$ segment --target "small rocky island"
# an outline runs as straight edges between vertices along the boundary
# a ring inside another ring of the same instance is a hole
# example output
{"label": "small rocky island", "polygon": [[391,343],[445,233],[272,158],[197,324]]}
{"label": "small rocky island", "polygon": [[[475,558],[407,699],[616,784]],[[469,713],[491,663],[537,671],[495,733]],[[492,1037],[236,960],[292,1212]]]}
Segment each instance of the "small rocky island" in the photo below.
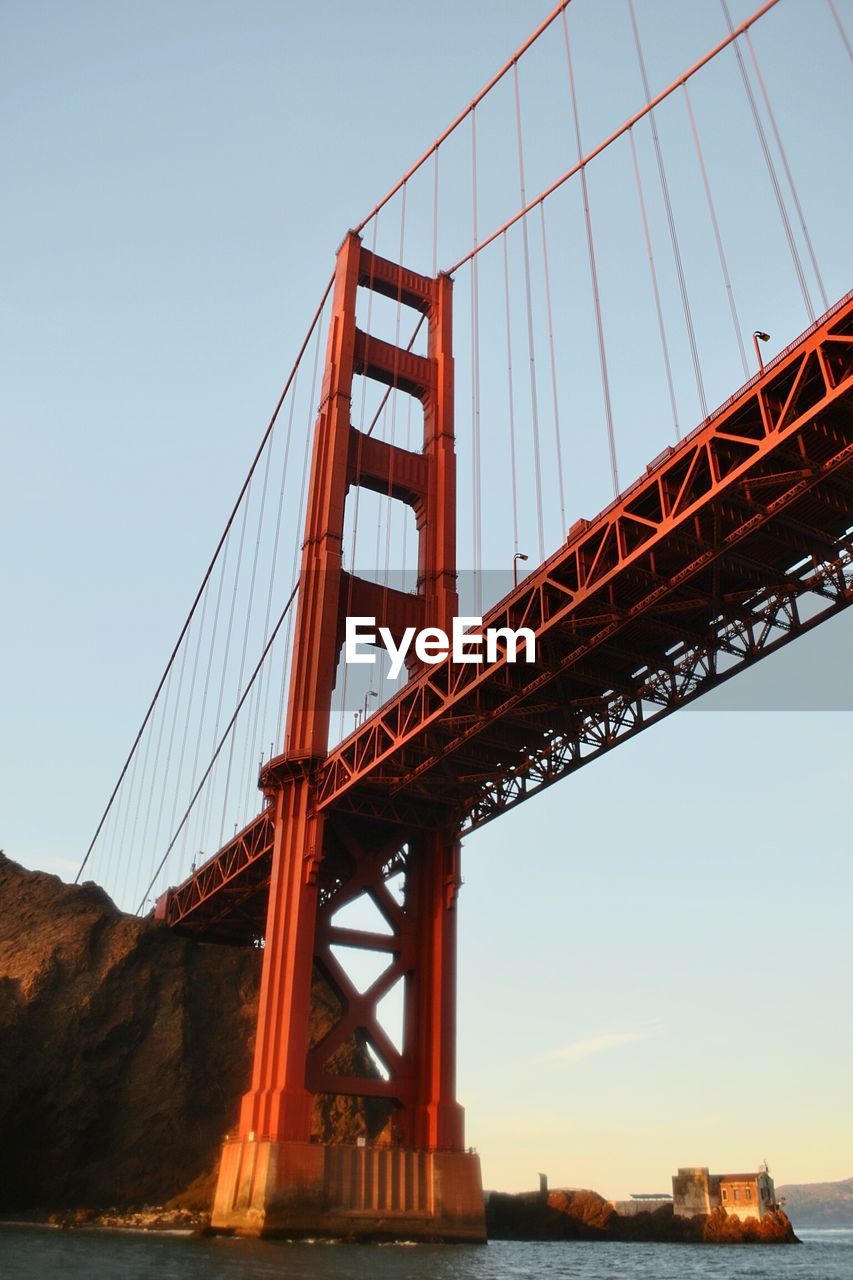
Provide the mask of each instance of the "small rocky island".
{"label": "small rocky island", "polygon": [[[27,870],[0,854],[0,1123],[0,1216],[52,1218],[66,1225],[202,1228],[210,1205],[222,1138],[233,1123],[250,1074],[261,960],[259,950],[201,943],[179,936],[157,921],[124,915],[96,885],[69,886],[52,875]],[[780,1209],[744,1223],[720,1210],[688,1219],[675,1216],[671,1205],[627,1216],[592,1191],[556,1191],[516,1196],[492,1193],[487,1204],[487,1227],[491,1238],[553,1240],[794,1241],[792,1226]],[[380,1140],[387,1121],[386,1101],[328,1097],[317,1102],[312,1126],[324,1141]],[[338,1015],[334,994],[318,979],[314,988],[313,1034],[318,1037]],[[340,1069],[359,1075],[375,1071],[365,1045],[355,1040],[341,1048]]]}
{"label": "small rocky island", "polygon": [[554,1190],[549,1192],[512,1195],[492,1192],[487,1201],[487,1232],[490,1239],[558,1240],[582,1239],[587,1240],[604,1239],[638,1242],[709,1243],[799,1243],[790,1221],[781,1209],[772,1209],[762,1217],[743,1220],[729,1215],[721,1208],[691,1217],[678,1216],[671,1203],[645,1212],[620,1214],[614,1204],[590,1190]]}

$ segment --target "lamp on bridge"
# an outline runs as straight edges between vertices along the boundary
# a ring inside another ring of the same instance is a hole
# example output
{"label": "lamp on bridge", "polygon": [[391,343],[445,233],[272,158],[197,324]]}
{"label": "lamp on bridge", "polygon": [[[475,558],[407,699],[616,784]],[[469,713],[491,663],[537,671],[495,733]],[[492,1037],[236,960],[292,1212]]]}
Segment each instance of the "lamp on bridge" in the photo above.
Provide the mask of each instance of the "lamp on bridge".
{"label": "lamp on bridge", "polygon": [[765,332],[757,330],[753,332],[753,340],[759,369],[762,373],[764,370],[764,363],[759,345],[759,341],[766,342],[770,341],[770,335]]}
{"label": "lamp on bridge", "polygon": [[518,561],[527,562],[529,558],[527,554],[516,552],[513,557],[513,567],[514,587],[517,587],[518,583]]}

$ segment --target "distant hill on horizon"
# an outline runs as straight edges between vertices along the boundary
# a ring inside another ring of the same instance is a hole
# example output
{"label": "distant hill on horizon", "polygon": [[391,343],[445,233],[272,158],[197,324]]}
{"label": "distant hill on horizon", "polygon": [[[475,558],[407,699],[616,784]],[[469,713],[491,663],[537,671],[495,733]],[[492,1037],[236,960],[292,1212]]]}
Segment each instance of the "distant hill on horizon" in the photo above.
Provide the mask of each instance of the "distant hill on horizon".
{"label": "distant hill on horizon", "polygon": [[798,1226],[853,1226],[853,1177],[841,1181],[817,1183],[780,1185],[776,1187],[777,1196],[784,1201],[783,1207],[796,1228]]}

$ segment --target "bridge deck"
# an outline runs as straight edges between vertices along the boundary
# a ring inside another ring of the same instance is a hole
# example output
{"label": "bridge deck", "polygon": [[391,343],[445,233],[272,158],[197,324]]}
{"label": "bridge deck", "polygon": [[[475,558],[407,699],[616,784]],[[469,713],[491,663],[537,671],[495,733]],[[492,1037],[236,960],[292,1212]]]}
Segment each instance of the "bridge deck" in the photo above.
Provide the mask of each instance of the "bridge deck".
{"label": "bridge deck", "polygon": [[[450,823],[464,832],[483,824],[847,606],[853,599],[853,298],[849,294],[677,446],[664,451],[635,483],[592,521],[578,521],[565,544],[487,614],[485,626],[532,627],[537,637],[537,663],[455,666],[447,660],[422,672],[315,767],[320,807],[408,825]],[[271,845],[271,822],[263,813],[181,886],[161,899],[156,913],[175,925],[225,940],[244,940],[261,932]],[[293,767],[282,757],[266,766],[268,771]]]}

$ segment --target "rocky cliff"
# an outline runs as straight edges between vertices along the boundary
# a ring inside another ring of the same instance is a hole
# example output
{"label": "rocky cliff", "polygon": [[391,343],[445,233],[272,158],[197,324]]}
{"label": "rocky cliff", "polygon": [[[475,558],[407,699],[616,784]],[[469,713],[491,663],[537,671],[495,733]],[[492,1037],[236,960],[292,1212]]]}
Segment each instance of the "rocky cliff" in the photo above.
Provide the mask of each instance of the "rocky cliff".
{"label": "rocky cliff", "polygon": [[[124,915],[96,885],[68,886],[53,876],[27,870],[0,855],[0,1211],[163,1204],[173,1199],[200,1208],[208,1206],[222,1137],[236,1121],[240,1097],[249,1082],[261,959],[261,951],[202,944],[180,937],[159,922]],[[374,1138],[385,1122],[384,1107],[328,1097],[315,1108],[315,1132],[350,1141],[363,1132]],[[321,982],[315,982],[314,1038],[336,1017],[335,997]],[[336,1068],[358,1074],[374,1074],[364,1046],[352,1042],[335,1057]]]}

